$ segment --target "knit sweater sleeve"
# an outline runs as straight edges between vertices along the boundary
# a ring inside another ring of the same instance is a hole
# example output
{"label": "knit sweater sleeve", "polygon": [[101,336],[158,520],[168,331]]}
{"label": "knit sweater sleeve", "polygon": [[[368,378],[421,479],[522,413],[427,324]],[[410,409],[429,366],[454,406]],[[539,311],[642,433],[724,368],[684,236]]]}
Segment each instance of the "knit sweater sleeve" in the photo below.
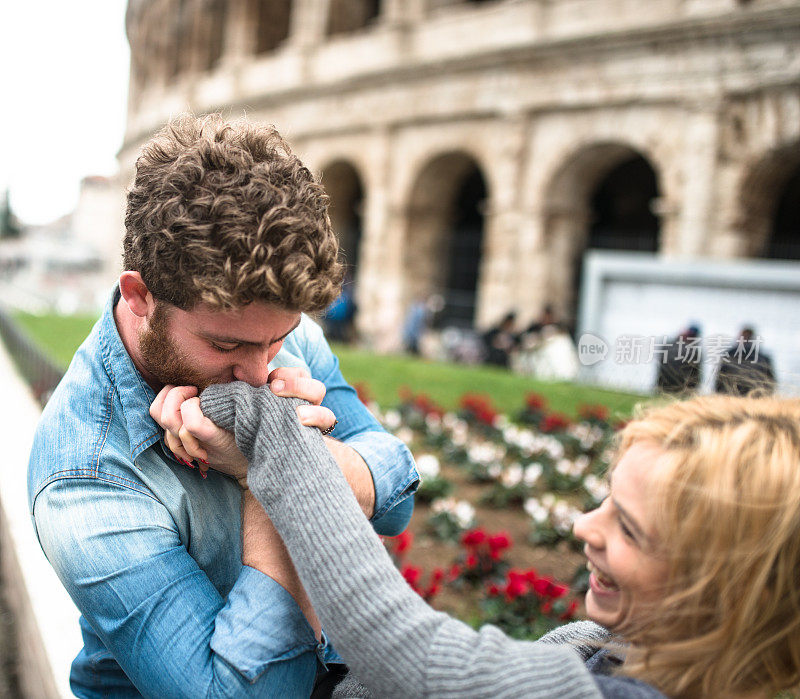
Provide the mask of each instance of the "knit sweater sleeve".
{"label": "knit sweater sleeve", "polygon": [[208,387],[201,396],[201,410],[218,425],[234,432],[238,446],[249,461],[248,486],[267,512],[285,542],[313,606],[333,644],[357,677],[379,697],[498,697],[523,695],[533,697],[601,697],[600,692],[577,652],[566,645],[515,641],[489,625],[478,631],[428,606],[405,582],[362,513],[348,485],[316,429],[300,426],[295,411],[298,400],[275,397],[268,388],[257,389],[238,382]]}

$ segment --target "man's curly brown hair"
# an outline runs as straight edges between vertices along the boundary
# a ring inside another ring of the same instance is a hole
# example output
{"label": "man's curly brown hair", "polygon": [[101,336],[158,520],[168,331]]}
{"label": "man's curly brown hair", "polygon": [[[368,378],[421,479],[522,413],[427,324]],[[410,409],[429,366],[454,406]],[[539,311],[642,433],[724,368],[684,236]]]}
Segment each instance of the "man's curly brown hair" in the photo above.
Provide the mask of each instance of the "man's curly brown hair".
{"label": "man's curly brown hair", "polygon": [[338,245],[327,211],[329,201],[323,187],[293,153],[274,127],[241,121],[227,122],[218,114],[202,118],[184,114],[174,119],[144,146],[136,164],[135,179],[127,198],[123,263],[126,270],[138,271],[155,298],[189,311],[200,302],[218,310],[242,307],[256,300],[296,311],[317,312],[328,306],[339,293],[344,269],[338,261]]}

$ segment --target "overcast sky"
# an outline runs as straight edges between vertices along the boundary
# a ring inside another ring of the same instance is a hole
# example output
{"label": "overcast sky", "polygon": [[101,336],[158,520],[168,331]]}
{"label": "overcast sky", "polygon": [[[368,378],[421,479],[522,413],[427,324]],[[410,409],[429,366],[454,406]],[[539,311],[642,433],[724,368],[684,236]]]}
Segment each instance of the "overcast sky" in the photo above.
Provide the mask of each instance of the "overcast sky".
{"label": "overcast sky", "polygon": [[129,55],[124,29],[125,0],[1,0],[0,5],[0,193],[10,188],[12,209],[26,223],[44,223],[71,211],[75,207],[80,179],[91,174],[109,175],[116,171],[116,153],[121,146],[125,121]]}

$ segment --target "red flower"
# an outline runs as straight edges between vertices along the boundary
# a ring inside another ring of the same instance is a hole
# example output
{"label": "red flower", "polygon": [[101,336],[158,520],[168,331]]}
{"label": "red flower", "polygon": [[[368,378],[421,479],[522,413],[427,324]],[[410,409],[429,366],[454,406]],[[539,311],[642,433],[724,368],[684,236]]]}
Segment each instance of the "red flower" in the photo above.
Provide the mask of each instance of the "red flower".
{"label": "red flower", "polygon": [[511,601],[524,594],[527,592],[527,586],[524,577],[510,579],[506,585],[505,591],[506,599]]}
{"label": "red flower", "polygon": [[476,567],[478,560],[476,554],[470,553],[465,560],[465,564],[467,568],[472,568]]}
{"label": "red flower", "polygon": [[607,421],[609,415],[609,411],[607,407],[603,405],[591,405],[585,404],[578,407],[578,411],[581,418],[587,420]]}
{"label": "red flower", "polygon": [[549,590],[551,581],[548,577],[542,577],[535,580],[532,584],[532,586],[537,595],[541,597],[547,597],[549,594]]}
{"label": "red flower", "polygon": [[416,590],[416,586],[421,576],[421,569],[417,567],[408,565],[403,567],[401,573],[410,586]]}
{"label": "red flower", "polygon": [[559,616],[559,620],[565,621],[570,620],[574,617],[578,607],[578,601],[573,600],[570,604],[566,611]]}
{"label": "red flower", "polygon": [[437,584],[443,580],[445,576],[444,570],[441,568],[435,568],[432,573],[432,578],[431,576],[432,583]]}
{"label": "red flower", "polygon": [[541,610],[544,614],[549,614],[552,612],[552,608],[553,606],[552,601],[548,600],[542,605]]}
{"label": "red flower", "polygon": [[538,574],[535,569],[531,569],[526,572],[526,578],[532,586],[538,579]]}
{"label": "red flower", "polygon": [[462,545],[473,548],[481,545],[487,538],[486,532],[482,529],[474,529],[464,533],[461,538]]}
{"label": "red flower", "polygon": [[525,399],[527,408],[532,411],[537,412],[544,410],[546,406],[546,399],[542,396],[536,393],[528,393]]}
{"label": "red flower", "polygon": [[488,586],[487,591],[487,595],[491,597],[497,597],[501,592],[501,588],[493,583]]}
{"label": "red flower", "polygon": [[358,398],[362,403],[367,404],[371,401],[371,397],[369,389],[366,383],[360,382],[353,385],[357,393]]}
{"label": "red flower", "polygon": [[394,553],[401,554],[410,549],[414,539],[414,534],[407,530],[397,536],[390,539],[394,542]]}
{"label": "red flower", "polygon": [[460,575],[462,570],[460,564],[454,563],[451,567],[449,573],[448,579],[453,580],[457,579]]}
{"label": "red flower", "polygon": [[562,584],[551,581],[548,587],[548,591],[547,593],[551,598],[556,599],[560,598],[566,595],[568,591],[568,587]]}
{"label": "red flower", "polygon": [[566,430],[570,426],[571,422],[567,416],[560,413],[550,413],[541,420],[539,428],[542,432],[547,433],[557,432]]}
{"label": "red flower", "polygon": [[489,547],[492,552],[499,551],[512,547],[512,538],[505,532],[501,532],[489,537],[488,542]]}

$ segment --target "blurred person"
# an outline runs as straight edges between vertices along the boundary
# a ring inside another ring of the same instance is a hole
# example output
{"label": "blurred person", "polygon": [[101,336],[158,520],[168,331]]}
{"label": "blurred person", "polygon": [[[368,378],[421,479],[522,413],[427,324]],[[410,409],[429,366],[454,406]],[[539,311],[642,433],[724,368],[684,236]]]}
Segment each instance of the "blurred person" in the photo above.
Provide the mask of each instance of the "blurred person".
{"label": "blurred person", "polygon": [[353,280],[348,276],[343,283],[341,292],[325,311],[323,315],[323,322],[328,339],[337,342],[349,342],[353,340],[354,332],[354,320],[357,309],[354,297]]}
{"label": "blurred person", "polygon": [[730,698],[768,697],[800,686],[800,600],[796,591],[800,557],[800,401],[712,396],[650,408],[623,428],[610,475],[610,494],[599,507],[576,520],[573,533],[583,542],[591,576],[585,609],[591,621],[569,623],[533,642],[511,639],[490,624],[477,630],[429,606],[406,583],[368,523],[316,430],[300,425],[294,411],[297,402],[278,398],[268,389],[239,383],[210,387],[192,402],[221,427],[231,430],[250,464],[246,481],[281,535],[316,611],[352,671],[335,691],[333,697],[590,697],[639,698],[716,696]]}
{"label": "blurred person", "polygon": [[341,660],[325,637],[269,520],[253,497],[220,470],[247,466],[231,437],[201,417],[193,439],[186,438],[185,416],[180,404],[210,384],[242,381],[257,387],[268,381],[311,402],[305,420],[312,425],[322,397],[342,422],[325,444],[378,532],[397,535],[409,520],[418,478],[408,448],[381,428],[345,381],[319,327],[304,314],[324,309],[338,295],[342,273],[323,189],[273,127],[183,115],[143,146],[127,201],[124,268],[102,316],[78,352],[43,413],[33,444],[28,475],[30,510],[41,547],[79,609],[84,645],[71,667],[70,686],[78,697],[188,697],[307,696],[331,680],[325,666],[340,667]]}
{"label": "blurred person", "polygon": [[482,337],[486,353],[485,359],[486,363],[504,367],[508,367],[512,353],[515,349],[517,344],[517,338],[515,333],[516,311],[510,311],[494,326],[484,333]]}
{"label": "blurred person", "polygon": [[756,336],[752,327],[747,326],[742,328],[736,342],[721,356],[715,384],[715,392],[742,396],[755,392],[766,395],[770,395],[775,392],[776,382],[771,357],[760,348],[761,338]]}
{"label": "blurred person", "polygon": [[661,361],[659,365],[656,386],[658,391],[669,394],[682,394],[695,391],[700,383],[702,354],[700,343],[700,327],[693,324],[661,348]]}
{"label": "blurred person", "polygon": [[406,352],[415,355],[420,355],[420,341],[427,326],[429,315],[428,305],[426,301],[423,297],[418,297],[413,302],[409,308],[404,320],[403,329],[403,346]]}

